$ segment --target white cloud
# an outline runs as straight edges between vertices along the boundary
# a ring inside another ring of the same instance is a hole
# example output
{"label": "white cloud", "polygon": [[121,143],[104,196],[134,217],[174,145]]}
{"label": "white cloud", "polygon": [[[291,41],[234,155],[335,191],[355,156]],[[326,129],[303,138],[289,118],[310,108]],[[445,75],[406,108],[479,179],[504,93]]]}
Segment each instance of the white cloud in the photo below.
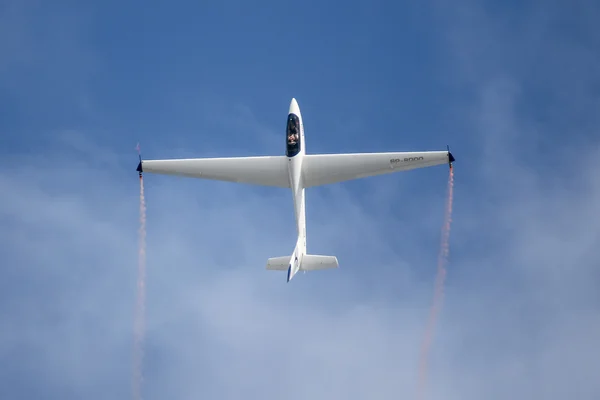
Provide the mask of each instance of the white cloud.
{"label": "white cloud", "polygon": [[[376,392],[384,397],[413,391],[417,359],[432,277],[418,284],[414,275],[426,265],[394,265],[392,242],[384,240],[369,212],[354,205],[352,195],[333,191],[337,206],[326,215],[323,211],[333,199],[314,199],[313,212],[324,215],[310,224],[310,236],[327,240],[318,247],[346,257],[340,270],[302,276],[287,286],[284,275],[264,271],[265,257],[287,253],[292,233],[286,193],[274,191],[272,199],[238,186],[147,176],[149,244],[148,284],[147,399],[166,395],[182,397],[205,394],[230,399],[249,392],[252,397],[277,397],[290,390],[292,398],[341,396],[357,399]],[[591,346],[599,328],[594,306],[588,304],[595,291],[591,279],[596,272],[592,238],[599,234],[595,210],[599,199],[597,169],[581,169],[587,196],[584,200],[558,188],[551,192],[532,189],[515,195],[518,202],[503,196],[495,206],[495,216],[475,215],[464,209],[455,217],[456,241],[474,240],[486,229],[498,229],[509,235],[502,247],[489,247],[486,256],[458,249],[450,266],[447,304],[442,314],[432,354],[432,398],[473,398],[495,392],[497,397],[533,395],[563,396],[576,382],[582,390],[597,391],[591,375],[597,362],[585,354],[586,343]],[[8,326],[2,331],[2,356],[33,374],[49,374],[54,381],[90,396],[99,383],[116,383],[121,396],[128,390],[129,346],[134,293],[137,211],[134,173],[129,183],[114,181],[123,170],[104,172],[90,168],[36,168],[38,164],[53,165],[40,157],[1,175],[3,221],[10,221],[1,232],[11,265],[2,269],[15,285],[3,292]],[[353,255],[380,255],[378,262],[368,266],[357,263]],[[378,288],[397,289],[401,302],[374,293]],[[461,225],[462,216],[481,220],[468,231]],[[70,154],[60,154],[63,165],[80,164]],[[66,178],[72,188],[66,192],[53,190],[55,184],[63,185]],[[365,296],[363,280],[370,280],[374,292]],[[25,358],[24,348],[41,350]],[[380,267],[388,255],[391,268]],[[8,358],[15,351],[22,355],[19,359]],[[577,376],[590,376],[582,384]],[[470,275],[479,282],[463,281]],[[110,152],[101,159],[114,159]],[[421,218],[406,216],[408,222]]]}

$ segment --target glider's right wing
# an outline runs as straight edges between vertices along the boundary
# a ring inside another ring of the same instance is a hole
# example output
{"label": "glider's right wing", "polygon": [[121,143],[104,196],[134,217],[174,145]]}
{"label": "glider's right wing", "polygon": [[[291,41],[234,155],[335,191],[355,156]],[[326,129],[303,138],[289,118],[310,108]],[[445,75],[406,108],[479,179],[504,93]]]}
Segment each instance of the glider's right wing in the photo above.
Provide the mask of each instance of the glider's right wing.
{"label": "glider's right wing", "polygon": [[287,158],[283,156],[261,156],[257,157],[204,158],[186,159],[152,160],[142,160],[138,166],[138,172],[146,172],[224,181],[285,188],[290,188],[288,172]]}
{"label": "glider's right wing", "polygon": [[374,153],[326,154],[306,155],[303,161],[303,186],[306,188],[379,175],[444,164],[453,162],[454,158],[449,151],[425,151],[423,152],[396,152]]}

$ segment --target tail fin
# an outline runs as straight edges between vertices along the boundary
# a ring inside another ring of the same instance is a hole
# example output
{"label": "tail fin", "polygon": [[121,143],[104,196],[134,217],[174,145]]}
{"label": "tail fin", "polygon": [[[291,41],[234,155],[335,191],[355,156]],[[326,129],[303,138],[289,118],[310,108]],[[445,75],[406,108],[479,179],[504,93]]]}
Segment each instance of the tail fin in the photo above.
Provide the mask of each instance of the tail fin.
{"label": "tail fin", "polygon": [[283,271],[288,270],[287,278],[288,283],[299,270],[300,268],[297,255],[296,249],[291,256],[285,256],[270,258],[268,259],[266,269],[269,270]]}
{"label": "tail fin", "polygon": [[338,268],[339,266],[337,258],[335,256],[313,255],[309,254],[305,254],[302,259],[300,270],[307,271],[323,270],[325,269]]}

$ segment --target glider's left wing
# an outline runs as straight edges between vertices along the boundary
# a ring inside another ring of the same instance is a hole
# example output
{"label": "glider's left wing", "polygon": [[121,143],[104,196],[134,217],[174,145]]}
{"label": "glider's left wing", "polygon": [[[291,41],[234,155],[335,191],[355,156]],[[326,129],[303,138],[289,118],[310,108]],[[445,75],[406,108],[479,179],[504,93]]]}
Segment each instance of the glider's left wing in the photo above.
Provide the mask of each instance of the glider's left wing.
{"label": "glider's left wing", "polygon": [[449,151],[427,151],[421,152],[358,153],[352,154],[325,154],[305,155],[302,166],[303,172],[303,186],[306,188],[390,173],[444,164],[453,162],[454,158]]}
{"label": "glider's left wing", "polygon": [[290,188],[288,172],[287,158],[283,156],[260,156],[256,157],[205,158],[158,160],[142,160],[138,167],[138,172],[146,172],[224,181],[285,188]]}

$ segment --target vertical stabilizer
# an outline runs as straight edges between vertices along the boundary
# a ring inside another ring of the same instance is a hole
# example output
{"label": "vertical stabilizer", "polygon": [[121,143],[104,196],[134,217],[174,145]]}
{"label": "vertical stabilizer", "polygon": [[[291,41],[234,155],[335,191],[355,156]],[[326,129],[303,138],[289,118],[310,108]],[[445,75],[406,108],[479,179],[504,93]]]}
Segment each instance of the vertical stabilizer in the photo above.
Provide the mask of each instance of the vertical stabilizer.
{"label": "vertical stabilizer", "polygon": [[300,264],[299,256],[298,251],[298,247],[296,247],[291,257],[290,257],[287,276],[287,282],[289,282],[299,270]]}

